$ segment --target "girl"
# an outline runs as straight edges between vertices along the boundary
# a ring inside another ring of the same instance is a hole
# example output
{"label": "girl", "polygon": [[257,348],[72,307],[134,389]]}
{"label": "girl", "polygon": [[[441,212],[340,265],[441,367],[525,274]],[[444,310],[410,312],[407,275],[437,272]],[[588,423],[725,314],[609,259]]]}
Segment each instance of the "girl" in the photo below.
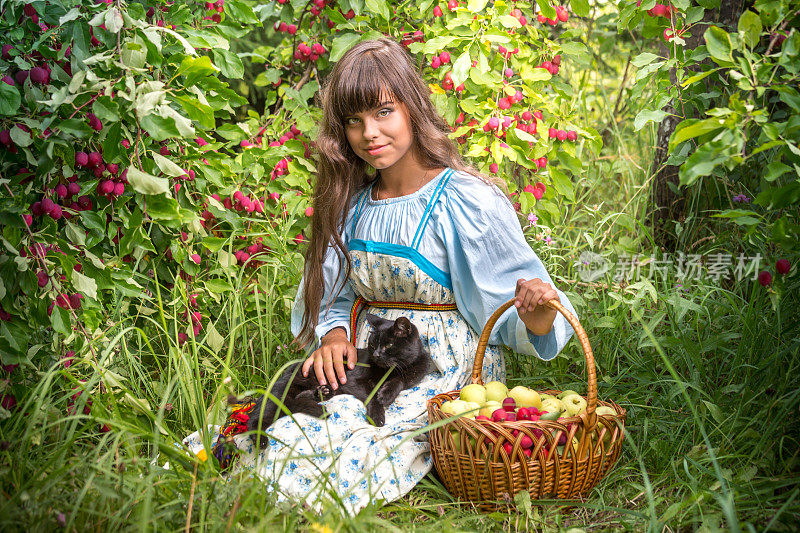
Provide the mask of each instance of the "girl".
{"label": "girl", "polygon": [[483,381],[506,380],[501,344],[519,353],[548,360],[556,356],[574,332],[565,318],[542,303],[555,298],[576,314],[564,293],[555,289],[541,261],[525,241],[517,215],[500,188],[502,181],[483,176],[465,162],[448,136],[450,129],[431,103],[428,88],[407,52],[393,40],[381,39],[356,43],[338,62],[321,90],[322,120],[316,144],[319,153],[310,244],[305,255],[305,273],[293,308],[291,328],[297,342],[311,353],[301,368],[305,376],[312,371],[320,383],[338,388],[356,362],[356,348],[365,346],[369,330],[365,310],[391,320],[407,316],[417,327],[437,367],[419,386],[403,391],[386,412],[386,424],[380,428],[368,424],[363,403],[348,395],[336,396],[325,403],[329,416],[325,421],[301,414],[278,419],[270,428],[267,446],[257,457],[249,438],[238,436],[236,443],[246,450],[236,464],[256,470],[282,498],[302,499],[319,509],[328,498],[354,514],[371,502],[390,501],[407,493],[433,466],[423,428],[426,423],[426,401],[437,393],[461,388],[468,383],[480,332],[490,315],[513,295],[517,302],[497,322],[484,356]]}

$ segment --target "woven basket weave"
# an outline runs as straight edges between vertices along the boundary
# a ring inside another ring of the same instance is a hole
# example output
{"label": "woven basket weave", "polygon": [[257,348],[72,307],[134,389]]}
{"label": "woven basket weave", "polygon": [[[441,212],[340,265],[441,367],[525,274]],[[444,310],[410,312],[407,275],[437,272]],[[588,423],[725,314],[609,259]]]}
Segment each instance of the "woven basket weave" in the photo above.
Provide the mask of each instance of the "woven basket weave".
{"label": "woven basket weave", "polygon": [[[513,496],[520,491],[528,491],[532,499],[572,499],[584,496],[600,481],[615,463],[621,451],[626,415],[625,409],[610,401],[598,402],[595,361],[587,336],[576,317],[554,299],[546,304],[563,314],[574,330],[585,354],[588,378],[587,408],[579,416],[562,418],[557,421],[529,421],[501,422],[477,421],[466,416],[450,417],[450,421],[431,430],[428,434],[435,467],[449,492],[461,500],[474,502],[481,510],[493,510],[513,502]],[[497,320],[515,302],[513,297],[493,313],[483,328],[476,352],[472,374],[472,383],[482,384],[481,375],[484,354],[490,334]],[[452,391],[432,397],[427,404],[430,425],[449,418],[440,410],[443,402],[458,398],[460,391]],[[528,458],[521,445],[523,435],[529,436],[534,443]],[[616,414],[597,416],[595,411],[599,404],[613,408]],[[504,448],[504,442],[512,447],[510,455]],[[555,395],[561,391],[547,390],[542,392]]]}

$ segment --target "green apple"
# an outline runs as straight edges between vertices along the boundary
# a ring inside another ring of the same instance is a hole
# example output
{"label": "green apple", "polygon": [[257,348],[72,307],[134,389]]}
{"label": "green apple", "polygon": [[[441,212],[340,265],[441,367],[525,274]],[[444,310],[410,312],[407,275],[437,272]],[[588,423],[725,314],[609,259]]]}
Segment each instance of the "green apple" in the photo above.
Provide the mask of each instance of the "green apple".
{"label": "green apple", "polygon": [[611,416],[616,416],[616,412],[612,407],[603,405],[601,405],[596,408],[595,413],[599,416],[604,416],[602,415]]}
{"label": "green apple", "polygon": [[558,399],[562,399],[562,400],[567,396],[574,394],[579,394],[575,391],[571,390],[564,390],[556,396]]}
{"label": "green apple", "polygon": [[464,412],[467,408],[467,402],[459,399],[455,399],[457,400],[453,400],[453,411],[455,415],[458,415]]}
{"label": "green apple", "polygon": [[543,401],[547,399],[551,399],[555,398],[555,396],[545,393],[541,393],[540,396],[541,400]]}
{"label": "green apple", "polygon": [[[454,449],[459,453],[469,453],[461,448],[461,441],[460,432],[454,429],[450,429],[450,434],[454,442]],[[474,451],[477,440],[469,434],[467,437],[468,444]]]}
{"label": "green apple", "polygon": [[476,384],[470,384],[461,389],[460,394],[460,399],[464,401],[477,403],[481,405],[487,401],[487,391],[482,385]]}
{"label": "green apple", "polygon": [[479,410],[481,406],[476,402],[469,401],[465,403],[464,409],[462,412],[465,417],[474,418],[479,414]]}
{"label": "green apple", "polygon": [[575,393],[564,396],[560,399],[566,406],[569,416],[576,416],[585,410],[587,405],[587,401],[581,396]]}
{"label": "green apple", "polygon": [[498,401],[493,401],[489,400],[491,401],[486,402],[480,410],[479,414],[491,418],[492,413],[496,410],[502,408],[502,404]]}
{"label": "green apple", "polygon": [[556,411],[562,413],[567,410],[566,406],[563,401],[553,397],[541,401],[540,411],[554,412]]}
{"label": "green apple", "polygon": [[507,386],[503,383],[498,381],[493,381],[485,384],[486,396],[487,401],[493,401],[501,403],[504,398],[508,396],[508,390]]}
{"label": "green apple", "polygon": [[451,399],[442,403],[440,408],[441,412],[447,415],[452,415],[453,413],[452,407],[453,403]]}
{"label": "green apple", "polygon": [[[598,427],[596,430],[598,434],[605,427],[605,433],[603,438],[603,442],[606,447],[606,451],[608,451],[608,447],[611,443],[613,431],[610,430],[603,425],[598,422]],[[600,405],[595,410],[596,415],[601,416],[616,416],[616,411],[612,407],[608,406]],[[618,427],[621,424],[617,423]]]}
{"label": "green apple", "polygon": [[517,386],[509,391],[508,396],[514,399],[517,407],[534,407],[540,410],[542,403],[539,393],[523,386]]}

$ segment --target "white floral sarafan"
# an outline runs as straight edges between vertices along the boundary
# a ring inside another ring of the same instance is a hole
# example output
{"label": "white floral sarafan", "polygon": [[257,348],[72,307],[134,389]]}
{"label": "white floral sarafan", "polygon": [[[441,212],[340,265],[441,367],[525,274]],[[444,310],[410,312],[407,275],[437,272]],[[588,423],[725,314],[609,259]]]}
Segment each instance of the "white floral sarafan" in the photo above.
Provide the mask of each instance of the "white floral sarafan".
{"label": "white floral sarafan", "polygon": [[[427,421],[426,401],[438,393],[460,389],[469,382],[480,332],[492,312],[514,295],[517,279],[538,277],[552,283],[541,261],[527,244],[511,204],[499,190],[470,175],[448,168],[413,194],[379,201],[372,198],[372,184],[353,200],[342,237],[348,248],[352,266],[350,277],[344,280],[338,258],[331,247],[323,265],[327,290],[322,302],[315,349],[320,337],[335,327],[344,327],[356,347],[365,347],[370,330],[365,311],[392,320],[405,315],[417,328],[437,367],[418,385],[403,391],[387,410],[385,426],[376,428],[367,421],[364,403],[346,394],[324,402],[328,417],[321,420],[304,414],[282,417],[269,427],[266,448],[259,452],[247,435],[233,438],[241,451],[232,471],[246,470],[263,479],[267,490],[275,492],[279,500],[301,501],[318,510],[336,505],[353,515],[371,503],[389,502],[405,495],[432,469],[432,460],[425,430]],[[499,318],[485,353],[482,374],[483,381],[506,380],[502,344],[521,354],[551,359],[561,350],[574,331],[559,314],[550,333],[539,337],[528,332],[513,307]],[[303,285],[301,281],[292,316],[292,332],[298,334],[302,312]],[[197,432],[183,440],[195,453],[204,447]],[[566,295],[558,291],[562,303],[577,316]],[[414,308],[397,308],[399,303],[410,303]],[[219,428],[210,428],[214,440]]]}

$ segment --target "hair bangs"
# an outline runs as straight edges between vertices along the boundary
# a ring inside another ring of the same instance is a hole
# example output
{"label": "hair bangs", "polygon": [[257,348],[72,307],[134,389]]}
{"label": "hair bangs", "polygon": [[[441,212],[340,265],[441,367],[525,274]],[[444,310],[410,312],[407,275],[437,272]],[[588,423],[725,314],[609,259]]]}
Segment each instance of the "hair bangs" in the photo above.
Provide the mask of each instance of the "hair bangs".
{"label": "hair bangs", "polygon": [[355,58],[347,72],[342,75],[330,99],[334,114],[342,123],[345,118],[379,106],[383,102],[396,98],[397,88],[401,86],[392,74],[396,74],[392,69],[384,69],[375,53],[368,53]]}

